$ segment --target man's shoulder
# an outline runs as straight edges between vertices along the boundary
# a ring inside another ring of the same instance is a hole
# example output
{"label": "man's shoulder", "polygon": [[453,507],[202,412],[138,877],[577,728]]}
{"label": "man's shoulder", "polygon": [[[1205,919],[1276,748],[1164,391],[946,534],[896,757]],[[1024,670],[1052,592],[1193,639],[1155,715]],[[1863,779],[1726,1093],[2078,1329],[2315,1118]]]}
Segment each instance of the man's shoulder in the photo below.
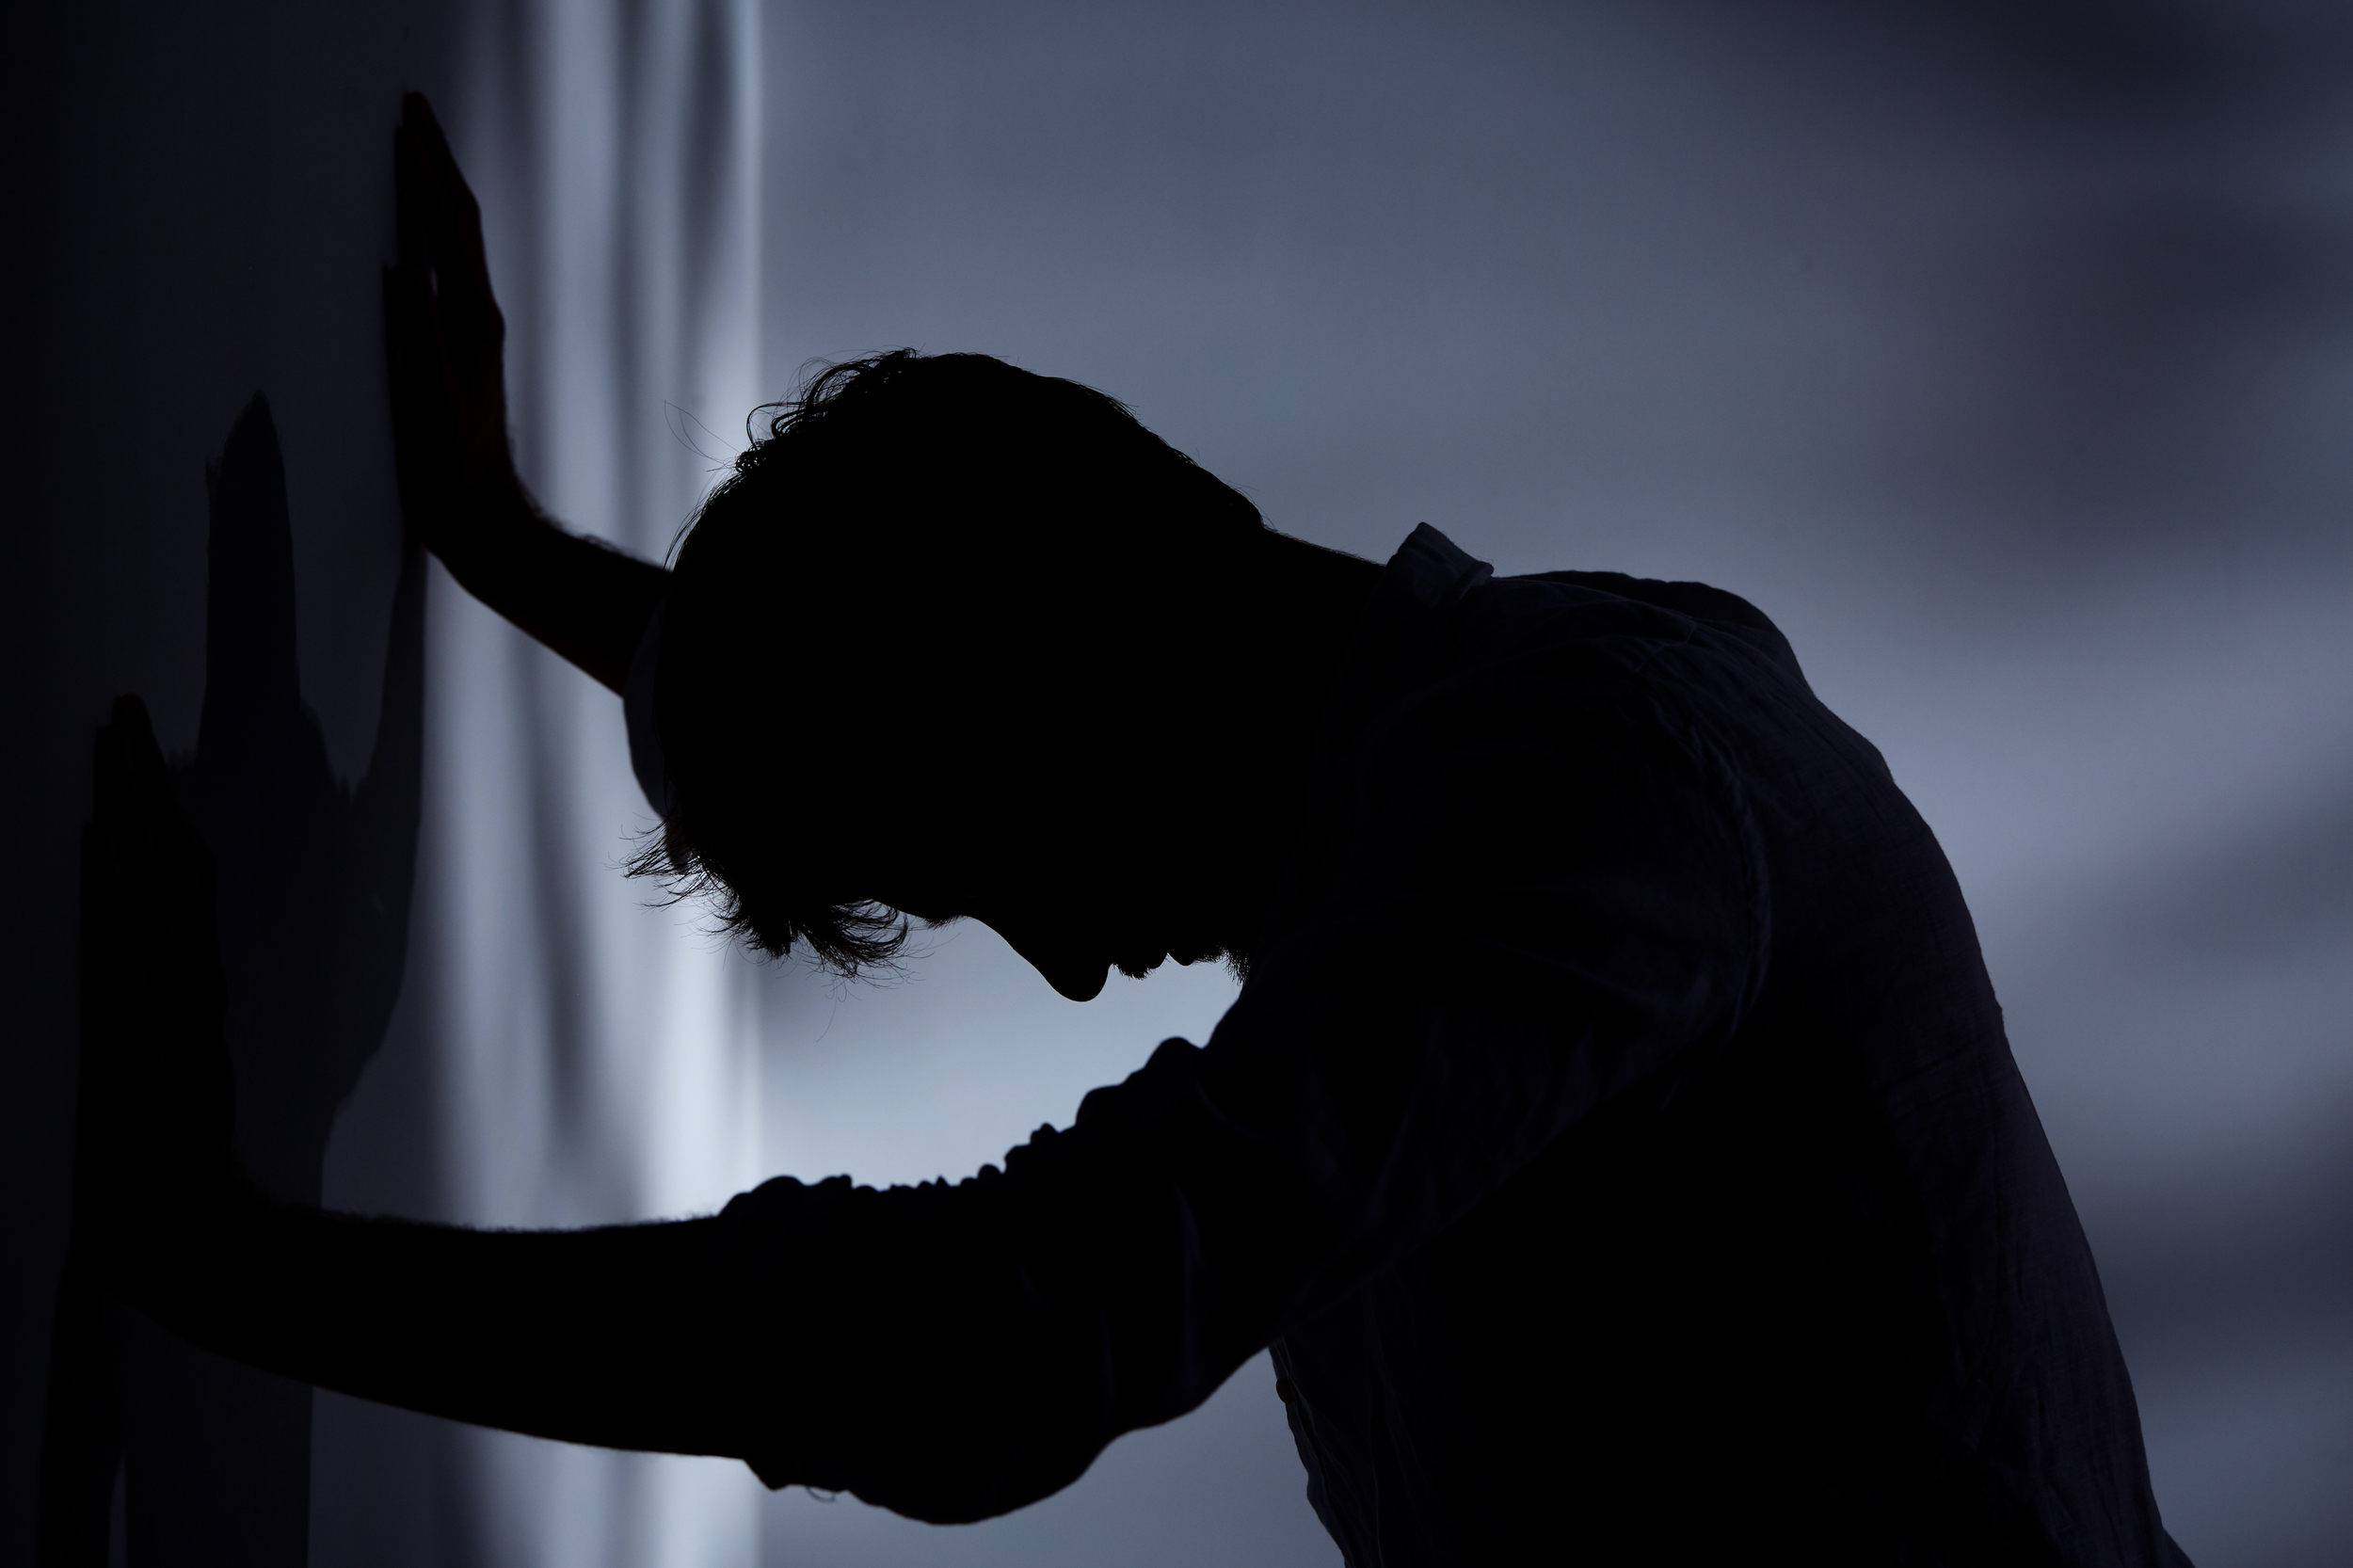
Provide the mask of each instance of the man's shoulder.
{"label": "man's shoulder", "polygon": [[1647,579],[1611,570],[1559,570],[1503,580],[1564,584],[1668,610],[1689,618],[1779,633],[1771,620],[1753,603],[1727,590],[1698,582]]}
{"label": "man's shoulder", "polygon": [[1596,673],[1612,668],[1624,677],[1641,672],[1644,684],[1674,683],[1677,669],[1712,686],[1796,688],[1812,696],[1789,642],[1763,611],[1733,593],[1700,583],[1654,581],[1609,571],[1557,571],[1486,580],[1460,598],[1439,680],[1455,680],[1559,661]]}
{"label": "man's shoulder", "polygon": [[1547,622],[1552,634],[1575,633],[1580,621],[1609,634],[1678,643],[1700,639],[1754,651],[1782,671],[1803,680],[1794,651],[1783,632],[1762,610],[1735,593],[1703,583],[1649,579],[1608,570],[1561,570],[1493,580],[1498,609],[1507,620],[1524,616]]}

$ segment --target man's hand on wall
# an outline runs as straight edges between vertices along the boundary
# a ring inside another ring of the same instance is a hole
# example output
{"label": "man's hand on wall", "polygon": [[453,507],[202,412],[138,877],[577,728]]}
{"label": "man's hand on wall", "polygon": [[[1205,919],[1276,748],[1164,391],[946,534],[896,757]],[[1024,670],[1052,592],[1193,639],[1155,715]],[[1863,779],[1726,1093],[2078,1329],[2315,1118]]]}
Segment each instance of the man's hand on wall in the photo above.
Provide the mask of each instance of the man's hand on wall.
{"label": "man's hand on wall", "polygon": [[568,534],[541,511],[520,479],[509,441],[504,375],[504,321],[491,289],[477,203],[425,99],[410,92],[394,139],[400,260],[383,273],[386,344],[401,501],[408,527],[469,592],[616,693],[622,690],[641,634],[666,587],[666,572],[592,539]]}
{"label": "man's hand on wall", "polygon": [[410,92],[395,137],[399,260],[384,273],[385,316],[397,466],[404,509],[409,528],[462,579],[536,513],[515,472],[509,440],[504,375],[504,321],[490,284],[477,206],[426,99]]}

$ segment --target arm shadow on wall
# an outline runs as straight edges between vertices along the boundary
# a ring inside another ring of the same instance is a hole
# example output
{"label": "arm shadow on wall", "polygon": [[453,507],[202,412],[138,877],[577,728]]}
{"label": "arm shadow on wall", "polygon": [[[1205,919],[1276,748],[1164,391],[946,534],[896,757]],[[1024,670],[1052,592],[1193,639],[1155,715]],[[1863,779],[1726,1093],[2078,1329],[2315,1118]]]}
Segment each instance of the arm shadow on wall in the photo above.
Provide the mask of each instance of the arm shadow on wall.
{"label": "arm shadow on wall", "polygon": [[[356,790],[334,778],[317,719],[300,701],[291,534],[280,449],[266,400],[256,394],[208,472],[210,497],[205,686],[196,753],[174,767],[183,800],[219,864],[219,925],[230,1000],[228,1032],[237,1077],[236,1147],[248,1174],[285,1201],[317,1204],[332,1121],[385,1035],[404,970],[420,808],[424,689],[424,557],[407,551],[395,594],[373,760]],[[40,1529],[42,1568],[95,1568],[111,1560],[150,1568],[213,1563],[296,1568],[307,1559],[312,1389],[199,1352],[106,1298],[76,1236],[57,1301],[42,1466]]]}

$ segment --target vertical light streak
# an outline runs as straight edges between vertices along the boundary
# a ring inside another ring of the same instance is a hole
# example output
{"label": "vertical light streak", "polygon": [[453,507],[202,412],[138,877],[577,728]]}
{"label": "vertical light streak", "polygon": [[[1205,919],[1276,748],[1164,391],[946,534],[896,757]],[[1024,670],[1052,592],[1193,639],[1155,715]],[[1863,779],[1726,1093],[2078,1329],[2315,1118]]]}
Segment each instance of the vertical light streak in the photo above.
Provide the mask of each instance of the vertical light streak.
{"label": "vertical light streak", "polygon": [[[708,1211],[758,1177],[757,994],[744,964],[616,869],[652,820],[628,769],[618,701],[456,592],[435,603],[427,909],[417,940],[440,1060],[439,1141],[449,1217],[490,1225],[575,1225]],[[643,555],[660,558],[731,448],[679,432],[734,428],[758,397],[758,19],[750,0],[670,5],[519,3],[477,11],[456,121],[459,153],[481,196],[494,279],[507,317],[511,409],[524,478],[554,516]],[[458,1439],[473,1552],[486,1560],[730,1567],[756,1558],[758,1487],[735,1464],[598,1451],[470,1432]]]}

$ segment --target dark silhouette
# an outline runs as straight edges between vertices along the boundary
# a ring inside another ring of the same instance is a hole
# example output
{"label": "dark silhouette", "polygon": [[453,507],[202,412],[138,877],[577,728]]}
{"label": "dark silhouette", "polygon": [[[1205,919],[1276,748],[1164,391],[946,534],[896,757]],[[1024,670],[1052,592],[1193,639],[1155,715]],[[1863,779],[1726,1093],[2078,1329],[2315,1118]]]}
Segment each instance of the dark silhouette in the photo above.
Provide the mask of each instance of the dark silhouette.
{"label": "dark silhouette", "polygon": [[[705,1220],[576,1232],[494,1233],[341,1216],[262,1194],[232,1159],[203,859],[133,699],[103,732],[89,866],[94,1229],[118,1288],[186,1338],[286,1375],[425,1411],[576,1441],[743,1457],[769,1483],[832,1487],[934,1521],[1001,1513],[1066,1485],[1119,1433],[1184,1415],[1258,1349],[1271,1347],[1315,1505],[1351,1562],[1685,1561],[2181,1563],[2152,1499],[2130,1386],[2087,1244],[2009,1049],[1965,905],[1941,851],[1872,748],[1820,705],[1769,619],[1719,589],[1579,571],[1503,580],[1425,526],[1383,567],[1290,540],[1102,395],[974,356],[888,355],[824,374],[771,424],[664,572],[566,535],[530,503],[506,456],[499,333],[472,200],[421,100],[401,130],[402,255],[386,286],[405,506],[463,583],[626,697],[639,772],[669,826],[654,867],[702,881],[750,940],[852,968],[888,960],[900,920],[984,920],[1071,998],[1166,960],[1235,959],[1248,980],[1206,1048],[1166,1041],[1144,1068],[965,1182],[885,1191],[776,1179]],[[837,746],[810,756],[785,739],[814,708]]]}
{"label": "dark silhouette", "polygon": [[[295,582],[282,463],[267,404],[258,395],[243,413],[208,476],[211,499],[205,694],[196,754],[173,779],[189,819],[218,856],[218,921],[231,1005],[224,1028],[235,1072],[235,1157],[259,1188],[280,1200],[315,1206],[332,1119],[382,1039],[403,974],[420,800],[423,702],[423,557],[409,556],[395,596],[377,732],[366,781],[350,791],[334,779],[317,724],[300,699],[295,636]],[[94,1285],[88,1230],[77,1220],[74,1259],[61,1288],[42,1485],[41,1550],[45,1564],[104,1563],[111,1493],[121,1464],[127,1555],[133,1563],[301,1564],[307,1558],[311,1390],[226,1360],[118,1314]],[[104,1028],[109,938],[100,926],[85,925],[85,1031]],[[101,1179],[85,1160],[82,1201]]]}

